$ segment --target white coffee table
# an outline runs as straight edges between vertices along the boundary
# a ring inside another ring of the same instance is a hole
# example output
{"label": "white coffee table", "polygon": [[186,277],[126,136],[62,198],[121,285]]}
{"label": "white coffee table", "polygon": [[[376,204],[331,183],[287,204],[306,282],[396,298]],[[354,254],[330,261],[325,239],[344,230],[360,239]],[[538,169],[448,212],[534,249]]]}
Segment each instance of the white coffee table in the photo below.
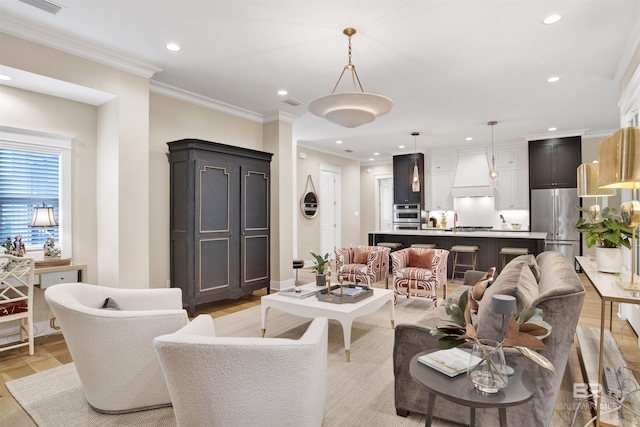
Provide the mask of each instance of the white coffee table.
{"label": "white coffee table", "polygon": [[[350,347],[352,322],[358,317],[372,313],[388,303],[392,329],[395,328],[393,290],[374,288],[374,295],[356,303],[335,304],[318,300],[316,296],[300,299],[294,297],[281,295],[277,293],[261,297],[262,335],[264,337],[266,330],[267,312],[272,307],[294,315],[307,318],[325,317],[339,321],[343,330],[346,362],[350,362]],[[299,286],[303,289],[319,289],[314,283]]]}

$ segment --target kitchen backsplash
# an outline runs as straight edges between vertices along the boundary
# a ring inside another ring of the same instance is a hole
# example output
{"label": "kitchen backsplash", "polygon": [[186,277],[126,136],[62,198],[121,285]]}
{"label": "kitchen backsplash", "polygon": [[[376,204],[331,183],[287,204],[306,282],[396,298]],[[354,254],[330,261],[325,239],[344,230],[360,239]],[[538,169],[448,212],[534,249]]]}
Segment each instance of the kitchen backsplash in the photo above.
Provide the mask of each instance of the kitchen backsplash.
{"label": "kitchen backsplash", "polygon": [[[501,228],[501,222],[500,215],[503,215],[507,222],[522,224],[522,230],[529,230],[529,210],[507,210],[499,211],[495,209],[494,197],[468,197],[466,198],[454,198],[454,210],[447,212],[448,227],[453,227],[453,217],[454,213],[458,212],[458,226],[492,226],[495,228]],[[441,217],[441,211],[430,211],[428,216],[437,218],[439,224]]]}

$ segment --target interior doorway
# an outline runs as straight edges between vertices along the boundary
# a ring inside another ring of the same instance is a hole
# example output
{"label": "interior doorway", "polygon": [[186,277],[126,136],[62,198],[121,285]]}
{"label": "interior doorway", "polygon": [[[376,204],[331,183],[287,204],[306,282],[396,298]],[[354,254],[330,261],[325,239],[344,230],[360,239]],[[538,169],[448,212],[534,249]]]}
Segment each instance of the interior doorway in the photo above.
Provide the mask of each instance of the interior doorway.
{"label": "interior doorway", "polygon": [[377,230],[384,231],[393,230],[393,218],[392,214],[393,210],[393,179],[392,175],[377,175],[374,177],[375,181],[375,222]]}
{"label": "interior doorway", "polygon": [[320,246],[322,255],[329,253],[331,259],[335,259],[335,253],[334,249],[340,245],[341,228],[340,213],[340,194],[341,168],[328,165],[320,165],[320,178],[319,203],[321,230]]}

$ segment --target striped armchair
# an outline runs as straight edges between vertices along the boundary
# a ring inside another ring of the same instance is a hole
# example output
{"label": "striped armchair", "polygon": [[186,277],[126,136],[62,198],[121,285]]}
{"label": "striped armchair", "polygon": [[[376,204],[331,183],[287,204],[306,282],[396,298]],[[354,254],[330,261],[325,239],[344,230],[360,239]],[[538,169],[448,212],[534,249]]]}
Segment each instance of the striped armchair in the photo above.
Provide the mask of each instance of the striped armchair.
{"label": "striped armchair", "polygon": [[391,253],[392,263],[392,270],[394,277],[394,302],[397,298],[397,295],[401,295],[431,298],[434,302],[434,309],[438,304],[437,290],[442,287],[442,301],[447,298],[447,263],[449,250],[439,249],[407,248]]}
{"label": "striped armchair", "polygon": [[387,289],[388,287],[389,263],[390,249],[385,247],[369,246],[356,246],[356,247],[335,248],[336,262],[336,272],[339,280],[352,283],[359,283],[371,286],[376,282],[385,279]]}

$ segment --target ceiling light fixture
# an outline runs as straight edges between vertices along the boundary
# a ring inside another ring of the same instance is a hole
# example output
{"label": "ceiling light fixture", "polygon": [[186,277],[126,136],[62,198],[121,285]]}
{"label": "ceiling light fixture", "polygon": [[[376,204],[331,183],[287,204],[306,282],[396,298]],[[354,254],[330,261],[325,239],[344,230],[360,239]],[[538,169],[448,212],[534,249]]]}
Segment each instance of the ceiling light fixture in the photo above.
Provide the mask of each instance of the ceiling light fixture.
{"label": "ceiling light fixture", "polygon": [[412,192],[420,192],[420,182],[419,171],[417,162],[418,158],[417,153],[417,137],[421,134],[418,132],[412,132],[411,135],[414,136],[414,166],[412,180]]}
{"label": "ceiling light fixture", "polygon": [[342,141],[341,140],[337,140],[336,143],[337,144],[342,144]]}
{"label": "ceiling light fixture", "polygon": [[555,127],[550,127],[552,128],[548,128],[548,131],[555,131],[558,129]]}
{"label": "ceiling light fixture", "polygon": [[474,138],[470,137],[465,138],[466,141],[470,141]]}
{"label": "ceiling light fixture", "polygon": [[546,80],[550,83],[553,83],[559,81],[560,79],[560,77],[556,76],[554,76],[549,78]]}
{"label": "ceiling light fixture", "polygon": [[173,52],[177,52],[181,50],[181,48],[178,44],[172,43],[170,43],[166,45],[166,47],[167,49]]}
{"label": "ceiling light fixture", "polygon": [[555,23],[561,20],[561,16],[556,14],[554,14],[547,17],[543,20],[543,23],[546,25],[550,25]]}
{"label": "ceiling light fixture", "polygon": [[[313,114],[326,119],[331,122],[345,127],[352,128],[374,121],[378,116],[386,114],[392,109],[394,104],[392,100],[382,95],[365,92],[363,89],[355,68],[351,61],[351,38],[357,31],[352,28],[347,28],[342,32],[348,36],[348,63],[344,68],[331,94],[317,98],[309,103],[308,110]],[[351,71],[353,84],[353,92],[335,93],[335,92],[346,70]],[[358,86],[361,92],[356,91]]]}
{"label": "ceiling light fixture", "polygon": [[399,149],[403,149],[406,147],[403,145],[399,145],[398,147]]}
{"label": "ceiling light fixture", "polygon": [[12,80],[12,78],[6,75],[4,75],[0,74],[0,80],[4,81],[8,81]]}
{"label": "ceiling light fixture", "polygon": [[286,95],[289,93],[285,90],[280,90],[276,93],[279,95]]}
{"label": "ceiling light fixture", "polygon": [[493,179],[495,179],[498,175],[498,174],[495,168],[494,146],[494,139],[493,128],[497,123],[497,121],[490,121],[487,123],[490,127],[491,125],[492,133],[491,145],[492,163],[492,168],[491,168],[489,176]]}

